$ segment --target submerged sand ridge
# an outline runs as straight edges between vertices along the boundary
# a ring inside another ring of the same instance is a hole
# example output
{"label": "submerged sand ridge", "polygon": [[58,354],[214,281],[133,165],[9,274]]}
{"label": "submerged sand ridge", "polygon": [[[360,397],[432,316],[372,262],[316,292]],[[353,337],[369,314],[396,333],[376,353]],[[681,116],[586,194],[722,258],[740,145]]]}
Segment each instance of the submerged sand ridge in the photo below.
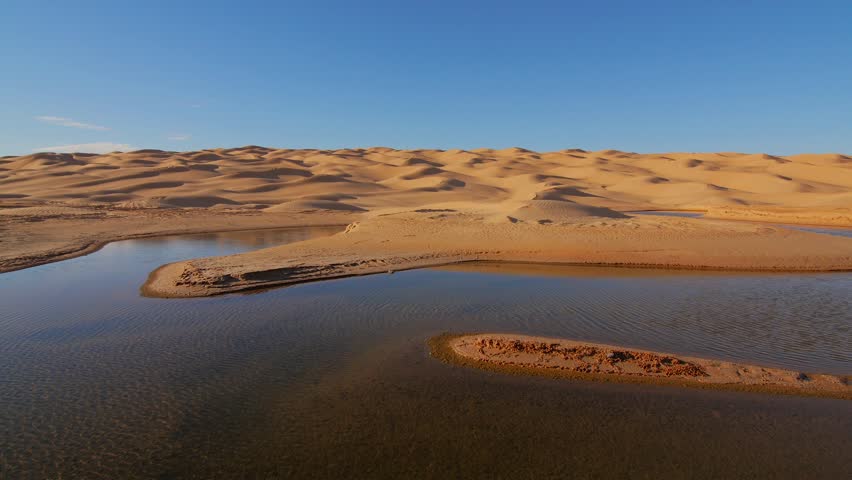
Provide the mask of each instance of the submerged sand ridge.
{"label": "submerged sand ridge", "polygon": [[843,376],[816,374],[632,349],[609,345],[513,334],[484,333],[461,335],[444,334],[430,340],[433,355],[447,361],[485,369],[517,374],[538,375],[598,380],[610,380],[640,383],[652,383],[711,388],[759,391],[852,399],[852,386],[847,375]]}

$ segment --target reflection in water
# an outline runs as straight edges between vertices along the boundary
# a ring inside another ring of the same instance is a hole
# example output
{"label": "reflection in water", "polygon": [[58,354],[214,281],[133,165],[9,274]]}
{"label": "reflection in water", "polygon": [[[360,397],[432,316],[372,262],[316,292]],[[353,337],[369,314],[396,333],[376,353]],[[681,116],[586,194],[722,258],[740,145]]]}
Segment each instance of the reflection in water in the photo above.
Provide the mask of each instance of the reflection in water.
{"label": "reflection in water", "polygon": [[250,295],[174,300],[141,298],[136,290],[151,269],[177,259],[232,253],[256,241],[241,239],[175,237],[115,243],[89,256],[0,276],[0,466],[3,477],[69,478],[278,477],[469,477],[473,476],[766,477],[848,478],[851,471],[852,402],[515,377],[446,365],[428,357],[425,339],[442,331],[509,331],[559,336],[838,373],[852,371],[850,341],[852,274],[754,275],[498,265],[474,265],[314,283]]}
{"label": "reflection in water", "polygon": [[123,242],[119,244],[133,248],[138,244],[166,246],[173,245],[191,245],[202,248],[208,248],[214,251],[213,255],[221,255],[228,254],[222,252],[235,253],[291,243],[328,235],[342,231],[342,227],[315,227],[281,228],[192,234],[147,238]]}

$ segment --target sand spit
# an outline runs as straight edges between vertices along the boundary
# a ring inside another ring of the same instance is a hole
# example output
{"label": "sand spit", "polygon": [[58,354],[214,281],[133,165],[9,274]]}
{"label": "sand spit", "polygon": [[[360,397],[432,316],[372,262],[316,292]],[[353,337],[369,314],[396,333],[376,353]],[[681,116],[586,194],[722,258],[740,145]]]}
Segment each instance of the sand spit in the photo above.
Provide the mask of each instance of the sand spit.
{"label": "sand spit", "polygon": [[346,231],[332,236],[230,256],[189,260],[166,265],[151,274],[143,289],[145,295],[169,297],[204,296],[311,281],[475,261],[489,261],[584,264],[643,267],[775,271],[831,271],[852,270],[852,242],[845,238],[796,231],[757,224],[686,218],[649,216],[617,218],[586,216],[529,219],[497,218],[493,210],[475,212],[442,208],[386,213],[349,224]]}
{"label": "sand spit", "polygon": [[662,384],[695,387],[852,399],[852,388],[848,374],[844,376],[816,374],[625,348],[616,346],[568,340],[511,334],[484,333],[459,335],[445,334],[429,339],[433,355],[446,361],[506,373],[639,383]]}

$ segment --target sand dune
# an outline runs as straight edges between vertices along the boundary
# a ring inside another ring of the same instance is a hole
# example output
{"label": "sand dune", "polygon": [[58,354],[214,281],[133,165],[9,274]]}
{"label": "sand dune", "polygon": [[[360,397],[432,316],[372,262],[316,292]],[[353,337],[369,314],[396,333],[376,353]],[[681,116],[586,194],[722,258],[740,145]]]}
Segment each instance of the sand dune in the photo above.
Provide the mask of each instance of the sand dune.
{"label": "sand dune", "polygon": [[571,201],[559,200],[532,200],[522,204],[516,209],[509,211],[507,217],[511,221],[530,221],[545,224],[564,221],[572,218],[585,217],[628,218],[628,216],[604,207],[597,207],[579,204]]}
{"label": "sand dune", "polygon": [[763,154],[715,153],[638,154],[613,150],[536,152],[519,148],[460,150],[398,150],[382,147],[330,150],[247,147],[190,152],[140,151],[102,155],[41,153],[0,159],[0,272],[85,253],[106,241],[169,232],[245,228],[286,224],[351,224],[344,236],[220,259],[201,259],[164,266],[146,287],[151,294],[171,296],[206,295],[309,280],[475,260],[528,261],[763,270],[852,270],[852,244],[847,239],[715,220],[640,218],[623,213],[643,209],[704,210],[710,218],[852,226],[852,158],[837,154],[778,157]]}
{"label": "sand dune", "polygon": [[[515,201],[571,201],[575,210],[581,205],[619,210],[646,208],[699,209],[742,206],[788,208],[818,206],[823,210],[852,207],[852,158],[838,154],[807,154],[779,157],[764,154],[708,153],[640,154],[610,150],[591,152],[576,149],[541,153],[520,148],[461,150],[397,150],[381,147],[327,151],[279,149],[250,146],[232,149],[216,149],[194,152],[139,151],[101,155],[40,153],[0,159],[0,206],[63,205],[127,208],[204,208],[216,205],[244,205],[275,210],[307,207],[374,211],[400,204],[413,207],[448,202],[485,202],[505,205],[505,216],[520,208]],[[346,204],[316,202],[316,195],[348,195]],[[587,214],[607,212],[590,209]]]}
{"label": "sand dune", "polygon": [[362,208],[339,201],[319,198],[314,199],[305,199],[287,202],[268,208],[269,212],[306,212],[318,210],[330,210],[353,211],[364,211]]}

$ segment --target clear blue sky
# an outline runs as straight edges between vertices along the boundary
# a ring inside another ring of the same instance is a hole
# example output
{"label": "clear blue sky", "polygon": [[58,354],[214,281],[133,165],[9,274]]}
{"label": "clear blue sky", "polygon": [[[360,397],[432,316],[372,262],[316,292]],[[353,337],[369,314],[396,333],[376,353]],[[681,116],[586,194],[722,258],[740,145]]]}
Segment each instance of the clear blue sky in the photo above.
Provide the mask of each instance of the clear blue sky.
{"label": "clear blue sky", "polygon": [[97,143],[178,150],[247,145],[329,148],[383,145],[400,148],[462,148],[519,146],[539,150],[611,148],[643,152],[678,151],[737,151],[785,154],[800,152],[852,152],[852,1],[688,1],[405,1],[203,2],[4,0],[0,14],[0,155],[26,154],[38,148]]}

